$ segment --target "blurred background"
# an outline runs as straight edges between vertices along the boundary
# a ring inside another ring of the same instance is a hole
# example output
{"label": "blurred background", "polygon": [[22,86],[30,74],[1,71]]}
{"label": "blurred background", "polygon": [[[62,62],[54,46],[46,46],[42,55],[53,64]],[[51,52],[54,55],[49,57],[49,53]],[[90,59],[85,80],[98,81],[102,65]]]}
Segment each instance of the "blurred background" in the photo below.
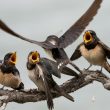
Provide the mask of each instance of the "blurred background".
{"label": "blurred background", "polygon": [[[89,7],[92,4],[93,0],[0,0],[0,19],[1,19],[6,22],[8,26],[18,33],[25,36],[26,37],[40,41],[41,41],[45,40],[48,35],[50,35],[54,34],[58,36],[60,36],[79,18]],[[108,110],[110,106],[110,91],[105,90],[101,84],[97,82],[95,82],[71,94],[75,99],[75,103],[71,102],[63,97],[58,98],[54,100],[54,105],[56,110],[75,110],[73,109],[80,110],[85,110],[83,109],[92,110],[99,110],[97,109],[104,110]],[[0,59],[3,59],[4,55],[9,52],[12,51],[17,51],[18,57],[17,67],[19,70],[26,89],[32,88],[36,88],[36,86],[29,79],[27,75],[26,65],[27,57],[28,53],[33,50],[38,50],[40,53],[42,57],[48,57],[42,48],[36,45],[32,44],[29,43],[16,38],[0,30]],[[103,2],[100,9],[99,10],[98,14],[96,15],[94,19],[86,29],[90,29],[95,30],[99,38],[110,47],[110,38],[109,34],[110,24],[109,25],[110,17],[110,1],[108,0],[103,0]],[[38,110],[36,109],[43,110],[47,110],[46,100],[41,102],[33,103],[17,104],[19,103],[9,103],[6,109],[7,110],[15,110],[13,109],[20,110]],[[68,54],[69,58],[71,56],[77,45],[81,42],[82,42],[82,38],[83,32],[82,34],[77,41],[70,46],[65,49]],[[81,58],[74,62],[82,69],[87,68],[89,64],[88,63],[84,58]],[[55,80],[60,84],[70,78],[72,78],[65,75],[62,75],[62,79],[60,79],[60,80],[56,78]],[[90,69],[100,69],[100,67],[98,67],[94,66],[94,67]],[[104,70],[103,70],[105,74],[109,76],[110,77],[109,73]],[[92,99],[94,98],[96,99],[93,103]]]}

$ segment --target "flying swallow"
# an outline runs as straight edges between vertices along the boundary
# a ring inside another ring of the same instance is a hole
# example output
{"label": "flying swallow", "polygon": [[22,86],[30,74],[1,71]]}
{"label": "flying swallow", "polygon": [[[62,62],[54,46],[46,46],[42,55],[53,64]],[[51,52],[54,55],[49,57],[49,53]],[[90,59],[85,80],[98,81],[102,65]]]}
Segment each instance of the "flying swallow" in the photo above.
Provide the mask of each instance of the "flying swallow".
{"label": "flying swallow", "polygon": [[73,97],[68,94],[62,89],[58,86],[58,85],[54,80],[52,77],[52,75],[56,76],[56,77],[60,78],[60,73],[57,67],[57,65],[55,65],[52,63],[53,61],[51,63],[51,60],[49,60],[46,58],[41,58],[40,55],[37,51],[33,51],[29,53],[28,58],[27,64],[28,74],[29,78],[33,81],[38,88],[39,91],[45,92],[47,100],[47,105],[49,109],[50,110],[52,110],[54,107],[53,100],[51,92],[53,89],[53,91],[57,91],[58,94],[63,96],[72,101],[74,101]]}
{"label": "flying swallow", "polygon": [[110,73],[110,66],[108,62],[107,63],[107,58],[110,59],[110,48],[106,45],[97,37],[96,33],[92,30],[87,30],[84,35],[83,38],[83,42],[79,45],[78,46],[73,54],[70,59],[71,61],[72,59],[72,61],[77,59],[82,56],[90,63],[90,66],[86,69],[89,69],[92,65],[96,65],[101,66],[101,72],[103,67],[104,68]]}
{"label": "flying swallow", "polygon": [[57,61],[59,65],[58,68],[60,68],[67,64],[69,64],[73,66],[74,68],[80,72],[82,71],[78,69],[80,68],[76,68],[78,67],[70,61],[64,49],[65,48],[74,42],[81,34],[89,23],[97,13],[97,12],[100,7],[102,0],[95,0],[86,12],[71,26],[59,39],[57,36],[53,35],[48,36],[46,40],[42,42],[40,42],[26,38],[18,34],[11,29],[1,20],[0,21],[0,28],[6,32],[14,36],[16,36],[16,37],[29,42],[32,43],[36,44],[40,46],[46,50],[51,56],[51,57]]}
{"label": "flying swallow", "polygon": [[10,87],[16,90],[19,90],[24,89],[24,85],[21,80],[20,77],[20,75],[18,70],[15,65],[16,65],[16,52],[9,52],[11,53],[7,53],[4,58],[4,59],[0,65],[0,84],[4,85],[2,86]]}

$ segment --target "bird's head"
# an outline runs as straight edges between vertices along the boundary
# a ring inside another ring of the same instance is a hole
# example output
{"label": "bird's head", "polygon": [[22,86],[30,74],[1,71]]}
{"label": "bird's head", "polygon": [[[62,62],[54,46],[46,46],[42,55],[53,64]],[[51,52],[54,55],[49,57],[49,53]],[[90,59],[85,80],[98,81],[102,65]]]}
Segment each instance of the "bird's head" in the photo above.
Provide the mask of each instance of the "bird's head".
{"label": "bird's head", "polygon": [[37,51],[33,51],[29,53],[28,58],[28,62],[32,64],[35,64],[39,62],[40,60],[40,55]]}
{"label": "bird's head", "polygon": [[17,58],[16,52],[9,52],[11,53],[7,53],[4,58],[4,63],[11,65],[15,65],[16,64]]}
{"label": "bird's head", "polygon": [[87,30],[84,34],[83,36],[83,40],[85,45],[90,45],[96,43],[98,40],[97,36],[95,32],[91,30]]}
{"label": "bird's head", "polygon": [[54,35],[51,35],[47,37],[46,42],[47,42],[53,45],[58,45],[59,39],[58,37]]}

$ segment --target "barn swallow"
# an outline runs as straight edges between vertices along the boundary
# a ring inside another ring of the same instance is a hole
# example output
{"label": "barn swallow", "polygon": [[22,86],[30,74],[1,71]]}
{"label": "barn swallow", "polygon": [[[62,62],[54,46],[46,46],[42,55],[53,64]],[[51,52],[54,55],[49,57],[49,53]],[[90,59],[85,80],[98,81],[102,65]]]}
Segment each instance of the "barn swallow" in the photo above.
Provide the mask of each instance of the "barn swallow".
{"label": "barn swallow", "polygon": [[10,87],[16,90],[19,90],[24,89],[24,85],[21,81],[19,72],[15,65],[16,65],[16,52],[9,52],[11,53],[7,53],[4,58],[4,59],[1,64],[0,69],[0,84],[4,85],[2,86]]}
{"label": "barn swallow", "polygon": [[110,73],[110,66],[108,62],[107,63],[107,58],[110,59],[110,48],[103,43],[97,36],[95,32],[92,30],[87,30],[84,35],[83,38],[83,42],[79,45],[78,46],[73,54],[70,59],[70,60],[74,61],[73,60],[77,59],[82,56],[90,63],[90,66],[86,69],[89,69],[92,65],[96,65],[101,66],[101,72],[103,67],[104,68]]}
{"label": "barn swallow", "polygon": [[52,63],[53,61],[51,63],[51,60],[49,60],[46,58],[41,58],[39,53],[37,51],[33,51],[29,53],[27,63],[28,74],[29,78],[33,81],[38,88],[38,90],[44,92],[46,95],[47,101],[47,105],[49,109],[50,110],[52,110],[54,107],[53,100],[51,92],[53,89],[53,91],[57,91],[58,94],[63,96],[72,101],[74,101],[73,97],[66,93],[63,89],[59,87],[57,83],[56,83],[52,77],[52,75],[56,76],[56,77],[60,78],[60,73],[57,67],[57,65],[55,65]]}
{"label": "barn swallow", "polygon": [[70,61],[64,49],[65,48],[74,42],[81,34],[89,23],[97,13],[97,12],[100,7],[102,0],[95,0],[86,12],[71,26],[59,39],[57,36],[53,35],[48,36],[46,40],[44,42],[40,42],[26,38],[18,34],[11,29],[4,23],[0,20],[0,28],[6,32],[14,36],[16,36],[16,37],[29,42],[32,43],[36,44],[40,46],[46,50],[52,57],[54,59],[58,62],[59,66],[57,67],[60,68],[67,64],[70,64],[71,65],[77,70],[81,73],[81,69],[80,71],[78,67],[77,69],[77,66]]}

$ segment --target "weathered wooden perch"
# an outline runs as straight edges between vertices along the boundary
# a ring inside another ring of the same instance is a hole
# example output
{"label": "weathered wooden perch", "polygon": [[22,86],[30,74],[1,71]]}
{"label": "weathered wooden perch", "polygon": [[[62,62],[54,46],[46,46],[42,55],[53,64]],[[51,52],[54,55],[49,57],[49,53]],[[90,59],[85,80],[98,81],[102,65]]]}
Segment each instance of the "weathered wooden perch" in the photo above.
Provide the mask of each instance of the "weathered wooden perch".
{"label": "weathered wooden perch", "polygon": [[[77,80],[77,78],[73,78],[65,82],[61,85],[61,89],[62,87],[67,93],[71,93],[78,90],[79,89],[93,82],[94,81],[96,81],[101,82],[105,89],[110,90],[110,78],[109,78],[101,72],[97,71],[90,71],[84,70],[82,75],[81,73],[80,76]],[[43,93],[38,92],[35,88],[34,90],[26,90],[22,91],[8,90],[0,90],[0,95],[2,98],[0,100],[0,106],[2,106],[2,104],[6,103],[6,104],[10,102],[22,103],[31,102],[36,102],[44,100],[46,100],[45,94]],[[56,93],[54,92],[55,93],[51,93],[53,94],[53,98],[61,97]]]}

